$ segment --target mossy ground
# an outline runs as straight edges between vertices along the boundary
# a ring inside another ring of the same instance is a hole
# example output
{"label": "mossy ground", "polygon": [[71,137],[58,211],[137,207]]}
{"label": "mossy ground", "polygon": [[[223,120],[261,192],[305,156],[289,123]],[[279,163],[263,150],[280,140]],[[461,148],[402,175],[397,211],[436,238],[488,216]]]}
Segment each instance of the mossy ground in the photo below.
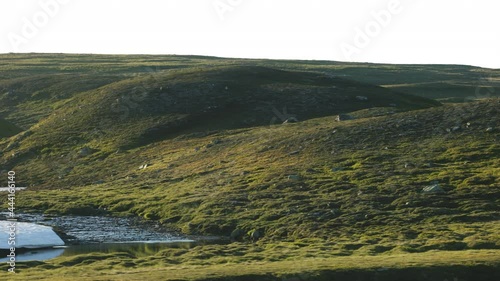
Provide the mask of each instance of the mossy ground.
{"label": "mossy ground", "polygon": [[[127,253],[107,254],[97,253],[68,258],[59,258],[46,262],[34,262],[18,263],[17,273],[9,275],[9,280],[26,280],[27,278],[39,280],[278,280],[282,281],[343,280],[454,280],[496,280],[500,275],[498,271],[498,250],[441,251],[421,253],[366,256],[346,256],[312,257],[306,250],[289,247],[291,255],[286,258],[276,256],[276,249],[268,250],[258,246],[243,247],[233,246],[215,249],[194,249],[190,253],[174,252],[161,252],[146,258],[137,258]],[[219,258],[215,259],[207,258],[211,252]],[[1,265],[5,270],[8,266]],[[327,245],[322,251],[327,250]]]}
{"label": "mossy ground", "polygon": [[[255,125],[235,126],[230,120],[243,111],[226,111],[214,123],[195,115],[186,123],[178,122],[191,112],[175,111],[154,118],[154,99],[128,107],[131,115],[110,125],[106,124],[104,133],[95,132],[96,121],[109,118],[109,104],[117,93],[134,95],[134,86],[158,88],[157,81],[168,81],[168,75],[146,84],[143,77],[130,78],[137,70],[104,56],[95,68],[108,64],[108,68],[94,69],[110,74],[83,88],[83,92],[47,91],[45,99],[21,89],[18,102],[3,96],[2,101],[13,102],[11,115],[3,108],[3,116],[16,121],[27,130],[10,138],[0,139],[3,166],[17,171],[19,185],[28,185],[30,189],[17,193],[16,205],[20,210],[62,214],[93,214],[142,217],[188,234],[229,236],[239,228],[244,235],[230,245],[208,245],[187,249],[169,249],[148,257],[135,257],[133,253],[84,255],[43,262],[19,263],[19,279],[28,276],[51,279],[134,280],[154,276],[158,279],[185,280],[314,280],[341,278],[344,271],[354,274],[383,274],[385,269],[401,279],[403,273],[413,277],[413,270],[433,271],[433,280],[453,279],[453,275],[481,271],[498,273],[498,257],[500,225],[498,218],[500,191],[499,100],[494,98],[468,103],[439,106],[424,99],[401,95],[400,102],[419,102],[433,107],[427,109],[382,107],[368,109],[350,107],[355,120],[335,122],[333,116],[314,114],[298,123],[282,124],[267,116]],[[145,65],[180,68],[181,62],[190,65],[184,76],[203,84],[204,75],[221,75],[210,71],[193,69],[193,65],[211,63],[224,65],[235,61],[179,57],[177,61],[154,63],[147,56]],[[328,64],[299,62],[265,62],[272,65],[311,71],[322,71]],[[21,71],[19,67],[4,75],[3,83],[14,87],[8,79],[34,70],[29,66]],[[443,193],[427,194],[421,189],[438,181]],[[74,64],[69,72],[88,71],[89,63],[81,58],[81,64]],[[176,132],[164,134],[164,124],[177,123]],[[253,244],[247,234],[257,230],[262,235],[257,242]],[[65,62],[54,61],[55,69],[43,68],[57,73]],[[455,67],[455,73],[486,70]],[[352,68],[332,65],[331,70],[348,71]],[[371,88],[389,97],[393,95],[378,88]],[[89,109],[74,115],[80,105]],[[141,62],[135,61],[133,67],[141,68]],[[311,75],[306,79],[299,83],[310,83]],[[366,65],[367,74],[375,71]],[[463,97],[469,84],[458,96]],[[270,71],[256,68],[249,71]],[[50,103],[51,110],[42,109]]]}

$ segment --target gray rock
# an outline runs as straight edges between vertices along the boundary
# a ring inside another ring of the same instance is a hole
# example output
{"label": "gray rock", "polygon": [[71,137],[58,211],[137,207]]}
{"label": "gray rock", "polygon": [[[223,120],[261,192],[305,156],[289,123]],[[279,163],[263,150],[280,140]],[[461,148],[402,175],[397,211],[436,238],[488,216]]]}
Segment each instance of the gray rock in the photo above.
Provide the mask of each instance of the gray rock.
{"label": "gray rock", "polygon": [[78,154],[80,157],[84,157],[89,155],[93,153],[92,149],[86,146],[79,150]]}
{"label": "gray rock", "polygon": [[287,119],[282,123],[284,124],[293,123],[297,123],[298,121],[299,120],[295,117],[291,117]]}
{"label": "gray rock", "polygon": [[237,228],[238,229],[233,230],[230,235],[230,239],[233,241],[240,241],[245,234],[245,231],[241,229]]}
{"label": "gray rock", "polygon": [[427,162],[429,163],[424,163],[422,166],[426,168],[431,168],[435,166],[432,162]]}
{"label": "gray rock", "polygon": [[341,214],[341,213],[340,209],[336,208],[333,208],[335,209],[331,209],[329,212],[333,215],[336,216]]}
{"label": "gray rock", "polygon": [[404,168],[408,169],[416,167],[411,163],[405,163],[404,166]]}
{"label": "gray rock", "polygon": [[445,193],[445,191],[441,188],[439,184],[436,183],[429,186],[424,187],[422,190],[423,193]]}
{"label": "gray rock", "polygon": [[262,233],[258,230],[252,230],[249,235],[250,235],[250,239],[254,242],[255,242],[261,238],[262,238]]}
{"label": "gray rock", "polygon": [[350,115],[346,114],[340,114],[335,117],[335,121],[339,122],[342,121],[352,120],[355,118]]}

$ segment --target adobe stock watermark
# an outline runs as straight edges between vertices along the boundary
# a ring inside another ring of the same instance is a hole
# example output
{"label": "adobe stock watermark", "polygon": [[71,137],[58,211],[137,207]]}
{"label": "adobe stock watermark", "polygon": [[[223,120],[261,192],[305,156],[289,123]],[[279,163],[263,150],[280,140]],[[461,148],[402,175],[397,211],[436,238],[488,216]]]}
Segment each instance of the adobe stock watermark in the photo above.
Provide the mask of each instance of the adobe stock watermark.
{"label": "adobe stock watermark", "polygon": [[351,61],[354,54],[360,54],[363,49],[370,45],[372,39],[380,35],[384,28],[386,28],[392,21],[394,17],[402,12],[403,8],[399,0],[390,0],[387,4],[386,8],[378,11],[372,11],[370,12],[372,19],[365,24],[363,28],[357,27],[354,30],[354,35],[351,42],[342,42],[340,46],[342,53],[346,60]]}
{"label": "adobe stock watermark", "polygon": [[5,256],[8,258],[7,264],[9,265],[8,272],[15,273],[16,259],[16,247],[17,221],[15,211],[16,189],[18,188],[16,185],[16,173],[13,171],[9,171],[7,175],[8,183],[7,189],[8,193],[7,201],[8,209],[7,221],[8,223],[7,227],[8,233],[8,239],[7,243],[9,246],[8,253],[10,253]]}
{"label": "adobe stock watermark", "polygon": [[226,18],[226,14],[230,12],[232,12],[239,6],[243,3],[243,0],[217,0],[212,3],[214,9],[218,16],[221,21],[224,21]]}
{"label": "adobe stock watermark", "polygon": [[9,32],[7,36],[10,43],[12,47],[14,52],[19,52],[21,45],[28,43],[31,39],[35,38],[44,27],[47,26],[51,19],[57,16],[60,11],[62,6],[67,4],[70,0],[39,0],[38,3],[40,9],[33,14],[30,18],[24,17],[22,19],[23,25],[18,32]]}

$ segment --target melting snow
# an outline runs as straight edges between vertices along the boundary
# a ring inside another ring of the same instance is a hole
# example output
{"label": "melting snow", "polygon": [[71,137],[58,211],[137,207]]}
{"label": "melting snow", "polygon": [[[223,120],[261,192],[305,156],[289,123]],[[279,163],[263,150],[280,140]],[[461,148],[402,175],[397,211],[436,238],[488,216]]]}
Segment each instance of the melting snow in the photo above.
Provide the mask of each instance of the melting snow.
{"label": "melting snow", "polygon": [[53,231],[51,227],[30,223],[20,222],[14,222],[16,226],[15,245],[8,245],[9,240],[10,230],[12,222],[8,221],[0,221],[0,249],[8,249],[13,246],[17,248],[43,248],[47,247],[60,246],[64,245],[63,240]]}

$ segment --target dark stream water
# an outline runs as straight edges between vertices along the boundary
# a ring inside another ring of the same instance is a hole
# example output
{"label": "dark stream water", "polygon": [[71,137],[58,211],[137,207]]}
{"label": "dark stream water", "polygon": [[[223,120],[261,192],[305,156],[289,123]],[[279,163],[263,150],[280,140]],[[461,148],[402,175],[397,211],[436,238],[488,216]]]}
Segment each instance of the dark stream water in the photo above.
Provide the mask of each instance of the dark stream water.
{"label": "dark stream water", "polygon": [[[17,214],[18,221],[52,226],[65,242],[66,246],[44,249],[37,249],[29,250],[19,254],[16,259],[17,261],[30,260],[45,260],[61,256],[68,256],[98,252],[102,253],[129,252],[136,256],[146,256],[154,254],[163,249],[175,247],[188,248],[202,244],[224,243],[223,239],[216,237],[187,237],[166,229],[154,223],[144,221],[137,218],[127,218],[92,216],[48,216],[40,214]],[[0,213],[0,219],[4,218],[6,213]],[[0,258],[0,262],[6,261],[6,258]]]}

